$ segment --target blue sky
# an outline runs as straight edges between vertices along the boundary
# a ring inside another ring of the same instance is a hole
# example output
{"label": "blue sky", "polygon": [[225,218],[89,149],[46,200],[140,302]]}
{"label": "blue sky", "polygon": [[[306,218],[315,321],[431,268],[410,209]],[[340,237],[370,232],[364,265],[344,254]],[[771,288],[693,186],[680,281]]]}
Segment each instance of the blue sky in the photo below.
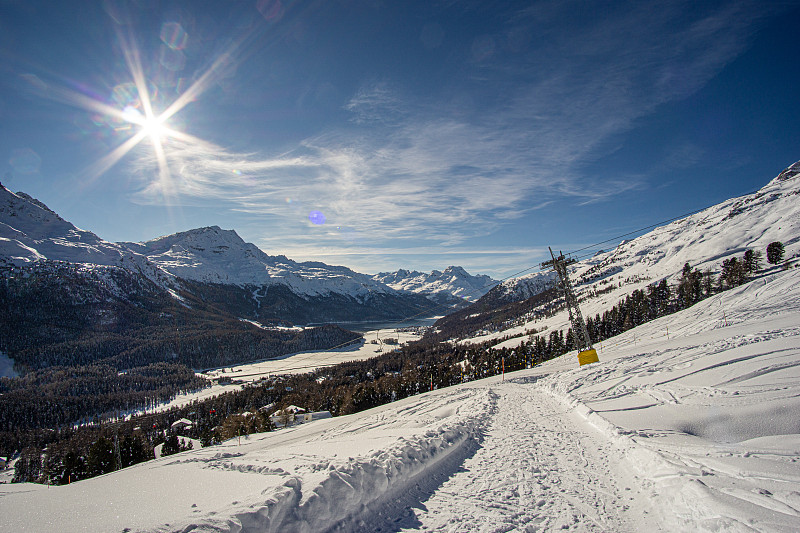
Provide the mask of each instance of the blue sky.
{"label": "blue sky", "polygon": [[110,241],[139,241],[210,224],[233,230],[268,253],[347,266],[367,274],[404,268],[428,271],[454,264],[499,278],[540,263],[550,247],[568,252],[759,188],[800,157],[798,2],[613,2],[549,1],[533,2],[285,0],[63,2],[0,0],[0,152],[4,186],[36,196],[69,221]]}

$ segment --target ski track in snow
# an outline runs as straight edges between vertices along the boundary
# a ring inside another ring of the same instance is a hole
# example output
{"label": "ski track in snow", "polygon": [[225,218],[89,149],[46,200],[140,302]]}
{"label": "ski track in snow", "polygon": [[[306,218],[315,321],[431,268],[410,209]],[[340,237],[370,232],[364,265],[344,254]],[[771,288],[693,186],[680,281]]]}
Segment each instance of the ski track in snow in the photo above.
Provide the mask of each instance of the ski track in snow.
{"label": "ski track in snow", "polygon": [[[529,532],[568,529],[572,531],[641,531],[645,522],[648,531],[659,531],[646,518],[649,512],[635,495],[639,490],[633,480],[624,474],[629,468],[611,443],[533,383],[537,377],[516,379],[497,387],[498,401],[496,412],[479,449],[428,498],[406,508],[393,526],[385,524],[379,531],[474,531],[498,533],[517,531]],[[638,507],[635,513],[628,513],[632,505]],[[631,522],[630,516],[640,517],[637,523]]]}

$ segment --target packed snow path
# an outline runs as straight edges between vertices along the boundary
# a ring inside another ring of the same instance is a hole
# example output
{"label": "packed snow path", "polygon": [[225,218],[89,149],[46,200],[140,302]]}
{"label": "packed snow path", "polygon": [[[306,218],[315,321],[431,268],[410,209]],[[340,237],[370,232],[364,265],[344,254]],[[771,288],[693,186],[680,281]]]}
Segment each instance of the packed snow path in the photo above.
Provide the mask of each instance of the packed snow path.
{"label": "packed snow path", "polygon": [[[535,384],[536,377],[510,380],[490,387],[497,396],[496,409],[479,449],[428,498],[407,507],[395,526],[400,531],[422,530],[437,531],[524,532],[561,530],[582,531],[660,531],[659,527],[652,523],[637,481],[630,476],[630,467],[606,439],[573,412]],[[382,530],[395,529],[387,523]]]}

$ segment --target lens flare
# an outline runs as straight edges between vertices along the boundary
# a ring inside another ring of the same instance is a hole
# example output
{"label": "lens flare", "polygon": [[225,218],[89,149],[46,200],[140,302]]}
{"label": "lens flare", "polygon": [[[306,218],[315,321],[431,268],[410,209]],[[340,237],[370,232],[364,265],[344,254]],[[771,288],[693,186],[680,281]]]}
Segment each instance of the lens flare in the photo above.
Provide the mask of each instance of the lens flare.
{"label": "lens flare", "polygon": [[9,163],[15,171],[21,174],[34,174],[39,171],[41,163],[41,159],[36,152],[29,148],[24,148],[20,149],[15,149],[12,153]]}
{"label": "lens flare", "polygon": [[174,49],[168,46],[162,46],[160,50],[159,59],[159,63],[165,68],[173,72],[178,72],[184,69],[186,62],[186,58],[182,51],[178,49]]}
{"label": "lens flare", "polygon": [[280,0],[258,0],[256,7],[267,22],[274,22],[280,19],[284,13],[284,8]]}
{"label": "lens flare", "polygon": [[160,35],[161,41],[173,50],[182,50],[186,47],[188,39],[188,35],[180,24],[176,22],[163,23]]}
{"label": "lens flare", "polygon": [[316,225],[322,225],[326,222],[326,218],[322,212],[315,210],[310,213],[308,217],[311,222]]}

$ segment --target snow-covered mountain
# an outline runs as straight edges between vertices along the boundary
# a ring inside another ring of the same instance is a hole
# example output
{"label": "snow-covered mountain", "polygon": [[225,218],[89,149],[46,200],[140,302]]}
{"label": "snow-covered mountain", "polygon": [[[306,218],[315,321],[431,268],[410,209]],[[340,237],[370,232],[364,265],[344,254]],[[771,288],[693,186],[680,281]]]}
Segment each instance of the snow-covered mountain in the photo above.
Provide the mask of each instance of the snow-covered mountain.
{"label": "snow-covered mountain", "polygon": [[0,185],[0,263],[22,266],[44,260],[81,264],[122,267],[144,275],[149,279],[163,284],[168,277],[165,273],[149,264],[146,258],[124,246],[106,241],[89,231],[77,228],[71,223],[65,220],[40,201],[22,192],[14,193]]}
{"label": "snow-covered mountain", "polygon": [[392,272],[387,272],[376,274],[372,278],[395,289],[424,295],[441,303],[471,302],[475,301],[488,292],[498,282],[487,275],[471,275],[459,266],[449,266],[443,271],[433,270],[430,274],[402,269]]}
{"label": "snow-covered mountain", "polygon": [[519,277],[510,279],[503,282],[493,289],[492,293],[492,297],[499,302],[504,302],[521,301],[541,293],[555,286],[556,276],[554,271],[546,271],[544,272],[535,272]]}
{"label": "snow-covered mountain", "polygon": [[177,233],[141,243],[120,243],[125,246],[145,256],[152,262],[173,275],[184,279],[206,283],[259,286],[284,285],[296,294],[304,296],[317,296],[335,293],[346,295],[363,301],[372,294],[389,294],[394,292],[391,288],[374,280],[368,275],[357,273],[346,267],[328,265],[318,262],[296,262],[282,255],[270,256],[251,243],[247,243],[233,230],[224,230],[215,225]]}
{"label": "snow-covered mountain", "polygon": [[269,256],[253,244],[244,242],[235,231],[214,226],[181,232],[142,243],[114,243],[106,241],[91,232],[77,228],[37,200],[24,193],[13,193],[0,186],[0,263],[22,268],[43,262],[59,262],[60,270],[73,265],[83,270],[101,267],[121,268],[135,275],[142,275],[174,296],[183,291],[189,291],[197,297],[235,316],[260,320],[300,323],[399,319],[434,308],[424,296],[395,290],[380,282],[342,266],[332,266],[317,262],[296,262],[283,256]]}
{"label": "snow-covered mountain", "polygon": [[[779,241],[784,243],[787,258],[800,251],[800,161],[789,167],[758,191],[752,194],[727,200],[697,213],[657,228],[644,235],[621,243],[615,248],[578,262],[570,268],[579,295],[586,295],[602,286],[625,285],[625,293],[666,277],[673,278],[679,275],[685,263],[701,270],[718,271],[723,260],[740,255],[749,248],[762,253],[762,266],[766,263],[765,250],[769,242]],[[539,272],[504,282],[497,290],[513,298],[524,299],[547,288],[555,275],[549,272]]]}

